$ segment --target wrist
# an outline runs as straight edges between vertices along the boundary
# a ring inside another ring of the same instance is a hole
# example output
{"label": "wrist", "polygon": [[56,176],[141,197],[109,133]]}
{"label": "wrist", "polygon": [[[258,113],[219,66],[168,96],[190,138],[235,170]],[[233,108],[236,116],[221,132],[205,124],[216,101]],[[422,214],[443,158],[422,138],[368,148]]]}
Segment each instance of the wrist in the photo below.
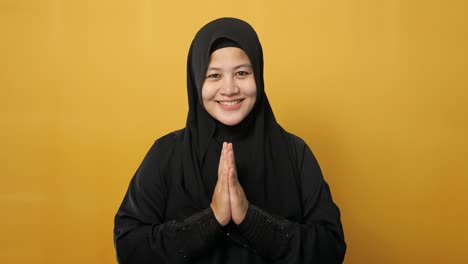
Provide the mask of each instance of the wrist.
{"label": "wrist", "polygon": [[216,206],[212,205],[214,204],[212,203],[211,202],[210,207],[216,220],[220,225],[224,227],[225,226],[229,223],[230,219],[230,217],[222,216],[219,213],[216,209]]}
{"label": "wrist", "polygon": [[239,225],[245,220],[249,206],[249,203],[247,203],[244,207],[243,205],[243,210],[240,210],[240,212],[238,216],[239,217],[233,218],[233,222],[237,225]]}

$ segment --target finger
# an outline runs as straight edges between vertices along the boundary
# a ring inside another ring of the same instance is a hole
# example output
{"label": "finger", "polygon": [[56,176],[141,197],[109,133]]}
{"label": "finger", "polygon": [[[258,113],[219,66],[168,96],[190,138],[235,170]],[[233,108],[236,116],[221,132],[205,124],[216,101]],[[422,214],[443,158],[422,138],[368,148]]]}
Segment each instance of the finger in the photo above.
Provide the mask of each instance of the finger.
{"label": "finger", "polygon": [[220,159],[218,167],[218,179],[222,178],[221,176],[226,173],[226,163],[227,153],[226,155],[227,146],[226,142],[223,142],[222,151],[221,149]]}
{"label": "finger", "polygon": [[224,156],[226,160],[227,161],[229,150],[230,149],[229,146],[230,143],[225,142],[224,145],[224,152],[225,156]]}
{"label": "finger", "polygon": [[225,173],[226,177],[227,177],[229,170],[230,165],[229,158],[230,153],[229,155],[230,150],[229,149],[229,144],[231,143],[226,143],[225,150]]}
{"label": "finger", "polygon": [[223,142],[223,144],[221,154],[222,159],[223,157],[223,162],[225,162],[225,160],[228,148],[228,144],[225,142]]}
{"label": "finger", "polygon": [[230,148],[227,157],[229,165],[230,166],[228,167],[233,169],[233,176],[237,178],[237,173],[234,154],[232,147],[232,143],[229,148]]}
{"label": "finger", "polygon": [[227,143],[225,143],[224,154],[223,160],[224,164],[223,165],[223,169],[221,177],[222,183],[226,188],[229,188],[229,179],[228,177],[230,165],[229,164],[229,144]]}
{"label": "finger", "polygon": [[229,147],[228,147],[229,145],[226,141],[224,144],[224,155],[223,159],[224,165],[223,163],[224,167],[224,174],[227,175],[229,167]]}
{"label": "finger", "polygon": [[234,152],[234,148],[232,143],[231,142],[230,149],[232,151],[233,157],[235,157]]}
{"label": "finger", "polygon": [[235,187],[235,178],[234,180],[235,176],[234,178],[233,168],[229,168],[228,177],[227,176],[229,185],[230,188]]}
{"label": "finger", "polygon": [[238,199],[238,194],[239,190],[238,189],[240,186],[238,181],[235,175],[234,170],[235,169],[231,168],[230,167],[227,179],[229,192],[231,198]]}

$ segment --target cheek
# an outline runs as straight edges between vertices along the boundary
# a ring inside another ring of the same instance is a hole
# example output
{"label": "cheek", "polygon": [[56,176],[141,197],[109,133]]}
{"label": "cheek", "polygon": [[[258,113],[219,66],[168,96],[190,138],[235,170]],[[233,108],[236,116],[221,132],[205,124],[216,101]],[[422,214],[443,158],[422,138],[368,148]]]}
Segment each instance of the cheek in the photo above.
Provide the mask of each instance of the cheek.
{"label": "cheek", "polygon": [[209,84],[205,83],[206,84],[203,84],[201,91],[202,101],[204,102],[211,99],[212,98],[214,93],[212,88]]}
{"label": "cheek", "polygon": [[257,92],[256,84],[254,80],[252,80],[249,84],[246,90],[246,94],[250,97],[255,97],[254,99],[256,98]]}

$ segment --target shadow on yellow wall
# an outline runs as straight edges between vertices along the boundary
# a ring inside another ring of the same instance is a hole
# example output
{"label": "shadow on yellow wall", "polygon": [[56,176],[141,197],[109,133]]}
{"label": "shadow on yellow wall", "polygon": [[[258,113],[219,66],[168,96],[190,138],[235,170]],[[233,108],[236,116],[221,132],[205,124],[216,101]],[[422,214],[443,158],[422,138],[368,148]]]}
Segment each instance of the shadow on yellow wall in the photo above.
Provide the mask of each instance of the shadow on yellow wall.
{"label": "shadow on yellow wall", "polygon": [[464,250],[468,243],[468,200],[465,189],[468,184],[466,168],[468,143],[468,73],[466,4],[461,1],[292,1],[278,3],[269,1],[243,1],[232,3],[213,1],[57,1],[21,1],[1,0],[0,5],[0,169],[1,173],[0,202],[2,237],[0,244],[0,263],[115,263],[112,240],[113,217],[135,170],[153,141],[166,133],[184,126],[187,108],[185,81],[185,64],[189,43],[200,26],[219,16],[235,16],[249,21],[256,29],[264,46],[266,89],[278,120],[288,130],[304,138],[315,152],[342,212],[346,237],[349,247],[345,263],[468,263]]}

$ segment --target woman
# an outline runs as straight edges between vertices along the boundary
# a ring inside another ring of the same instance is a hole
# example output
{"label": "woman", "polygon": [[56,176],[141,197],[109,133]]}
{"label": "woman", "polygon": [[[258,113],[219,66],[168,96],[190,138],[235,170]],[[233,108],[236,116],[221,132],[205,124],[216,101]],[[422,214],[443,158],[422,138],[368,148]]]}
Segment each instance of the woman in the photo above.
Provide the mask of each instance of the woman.
{"label": "woman", "polygon": [[127,193],[115,217],[114,240],[119,263],[342,263],[346,249],[339,210],[332,200],[329,188],[323,178],[318,164],[308,146],[299,138],[285,131],[276,121],[264,90],[262,48],[254,29],[244,21],[232,18],[221,18],[208,23],[196,35],[189,50],[187,80],[189,111],[186,127],[158,139],[149,151],[130,183]]}

